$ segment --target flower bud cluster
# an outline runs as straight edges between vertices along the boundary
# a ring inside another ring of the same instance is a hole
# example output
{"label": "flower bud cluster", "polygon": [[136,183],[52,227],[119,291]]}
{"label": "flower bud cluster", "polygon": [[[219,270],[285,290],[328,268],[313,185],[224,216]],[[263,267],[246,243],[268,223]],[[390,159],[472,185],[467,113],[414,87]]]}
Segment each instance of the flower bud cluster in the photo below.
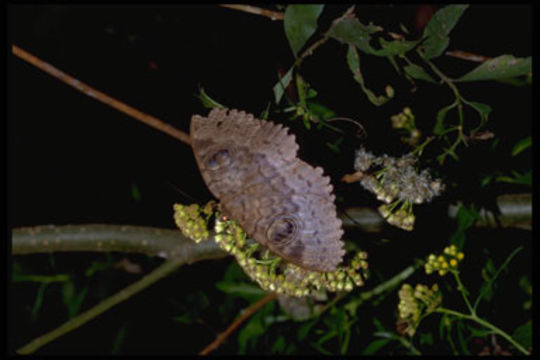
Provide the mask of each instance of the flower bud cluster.
{"label": "flower bud cluster", "polygon": [[404,283],[398,293],[399,298],[400,300],[398,306],[398,331],[402,334],[413,336],[419,324],[422,317],[434,311],[442,302],[442,296],[437,284],[435,284],[430,288],[425,285],[419,284],[413,289],[411,285]]}
{"label": "flower bud cluster", "polygon": [[187,206],[180,204],[174,204],[173,208],[174,210],[174,219],[176,224],[180,229],[182,231],[183,235],[191,239],[197,243],[209,239],[208,222],[210,214],[207,206],[201,208],[198,204],[194,204]]}
{"label": "flower bud cluster", "polygon": [[408,137],[402,137],[401,139],[403,142],[413,146],[417,145],[420,139],[421,135],[421,131],[416,127],[415,122],[415,117],[410,108],[406,106],[401,113],[391,116],[392,127],[396,129],[402,129],[408,132]]}
{"label": "flower bud cluster", "polygon": [[425,170],[420,172],[416,169],[417,157],[410,153],[399,158],[383,155],[378,157],[369,152],[364,148],[360,148],[356,153],[354,168],[363,173],[361,184],[365,189],[375,194],[378,200],[386,203],[379,207],[379,212],[391,224],[410,231],[413,227],[415,219],[411,205],[429,202],[443,191],[444,187],[440,179],[432,179],[429,171]]}
{"label": "flower bud cluster", "polygon": [[458,263],[463,260],[464,256],[464,252],[458,252],[455,245],[450,245],[444,249],[443,254],[439,255],[434,254],[430,254],[425,265],[425,270],[426,274],[430,274],[437,271],[440,276],[443,276],[450,271],[457,269]]}

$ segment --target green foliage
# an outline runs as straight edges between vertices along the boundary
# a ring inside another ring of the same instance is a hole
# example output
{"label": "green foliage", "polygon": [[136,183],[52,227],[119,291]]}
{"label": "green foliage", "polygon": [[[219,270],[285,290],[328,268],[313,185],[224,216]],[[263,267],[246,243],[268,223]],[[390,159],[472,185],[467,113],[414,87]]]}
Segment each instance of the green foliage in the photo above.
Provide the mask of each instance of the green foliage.
{"label": "green foliage", "polygon": [[470,72],[457,79],[456,81],[464,82],[471,81],[480,81],[511,78],[526,75],[532,72],[532,57],[522,58],[517,58],[512,55],[501,55],[482,64]]}
{"label": "green foliage", "polygon": [[79,313],[82,304],[86,296],[88,288],[86,287],[80,290],[77,290],[73,282],[67,282],[63,284],[62,293],[62,299],[68,310],[68,314],[69,318],[72,318]]}
{"label": "green foliage", "polygon": [[216,108],[214,107],[220,108],[224,108],[226,107],[222,105],[210,97],[205,91],[202,87],[199,90],[198,98],[201,100],[202,105],[206,108]]}
{"label": "green foliage", "polygon": [[291,68],[291,69],[287,71],[283,77],[281,77],[274,87],[273,90],[274,95],[276,104],[279,104],[281,100],[285,90],[289,85],[292,79],[293,69],[295,68]]}
{"label": "green foliage", "polygon": [[463,249],[466,239],[466,231],[475,224],[474,223],[480,219],[480,215],[478,213],[473,207],[469,208],[463,205],[459,207],[457,214],[457,228],[455,232],[450,239],[450,244],[454,244],[459,249]]}
{"label": "green foliage", "polygon": [[532,321],[530,320],[524,324],[517,327],[514,331],[512,335],[513,338],[523,346],[529,350],[532,346]]}
{"label": "green foliage", "polygon": [[347,17],[339,21],[333,25],[328,33],[329,36],[343,43],[355,46],[357,48],[364,53],[373,55],[377,54],[377,50],[373,49],[370,44],[372,34],[379,31],[381,28],[373,25],[364,25],[355,17]]}
{"label": "green foliage", "polygon": [[440,56],[448,46],[450,39],[448,36],[451,31],[456,25],[465,10],[467,9],[468,5],[449,5],[439,10],[430,20],[424,31],[423,38],[425,38],[424,47],[424,57],[427,59],[431,59]]}
{"label": "green foliage", "polygon": [[415,64],[411,64],[409,65],[408,65],[403,68],[406,73],[415,79],[422,80],[433,83],[437,82],[420,66]]}
{"label": "green foliage", "polygon": [[513,148],[512,151],[512,156],[515,156],[519,154],[532,146],[532,139],[529,135],[529,137],[524,138],[516,143]]}
{"label": "green foliage", "polygon": [[132,183],[131,186],[131,196],[134,201],[139,202],[142,200],[142,195],[140,190],[138,186],[134,183]]}
{"label": "green foliage", "polygon": [[294,55],[296,56],[306,42],[314,33],[317,27],[317,20],[325,5],[288,5],[285,12],[284,23],[284,30]]}
{"label": "green foliage", "polygon": [[386,96],[381,95],[379,96],[375,95],[371,90],[366,87],[364,81],[360,68],[360,63],[358,53],[355,47],[351,45],[349,45],[347,56],[347,60],[349,67],[353,74],[356,81],[360,84],[362,89],[372,104],[379,106],[384,104],[393,97],[393,89],[389,84],[386,88]]}

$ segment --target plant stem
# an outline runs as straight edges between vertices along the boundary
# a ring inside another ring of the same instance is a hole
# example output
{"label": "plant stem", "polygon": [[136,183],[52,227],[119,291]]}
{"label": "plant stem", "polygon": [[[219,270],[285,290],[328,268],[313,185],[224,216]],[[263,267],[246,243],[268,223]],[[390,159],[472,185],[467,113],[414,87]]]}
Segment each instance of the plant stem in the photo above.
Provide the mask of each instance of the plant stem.
{"label": "plant stem", "polygon": [[452,271],[452,273],[458,285],[458,289],[462,296],[464,300],[471,315],[476,316],[476,313],[474,308],[472,307],[467,295],[467,291],[461,280],[457,271]]}
{"label": "plant stem", "polygon": [[473,321],[491,330],[495,333],[503,337],[515,347],[522,353],[526,355],[530,355],[529,351],[522,346],[522,345],[515,341],[512,337],[502,330],[485,320],[479,317],[475,314],[466,314],[462,313],[452,310],[444,308],[439,308],[434,311],[437,312],[452,315],[456,317]]}
{"label": "plant stem", "polygon": [[29,343],[17,350],[17,354],[30,354],[61,336],[77,328],[101,314],[116,305],[126,300],[135,294],[154,283],[187,262],[188,258],[175,258],[165,262],[149,274],[103,301],[97,305],[66,322],[57,328],[41,336],[36,338]]}
{"label": "plant stem", "polygon": [[478,306],[480,302],[480,301],[487,291],[491,286],[491,285],[499,275],[504,268],[506,268],[506,267],[511,260],[516,254],[524,248],[520,246],[520,247],[516,248],[507,258],[505,261],[501,266],[491,278],[478,296],[474,304],[473,309],[475,311]]}

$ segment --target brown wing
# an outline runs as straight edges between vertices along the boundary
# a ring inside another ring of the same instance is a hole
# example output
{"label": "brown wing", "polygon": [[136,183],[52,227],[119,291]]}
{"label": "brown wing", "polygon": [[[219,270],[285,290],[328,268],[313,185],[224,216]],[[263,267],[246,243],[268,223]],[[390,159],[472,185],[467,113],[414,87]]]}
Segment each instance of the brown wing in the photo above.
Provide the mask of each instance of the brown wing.
{"label": "brown wing", "polygon": [[293,135],[287,135],[287,128],[267,121],[255,119],[252,115],[242,112],[213,109],[207,118],[196,115],[192,117],[191,126],[192,146],[202,175],[211,192],[220,200],[223,207],[231,217],[237,220],[250,236],[260,243],[289,261],[305,268],[321,271],[332,271],[342,259],[344,252],[343,248],[341,222],[337,217],[329,178],[322,176],[322,168],[314,168],[296,157],[298,146]]}

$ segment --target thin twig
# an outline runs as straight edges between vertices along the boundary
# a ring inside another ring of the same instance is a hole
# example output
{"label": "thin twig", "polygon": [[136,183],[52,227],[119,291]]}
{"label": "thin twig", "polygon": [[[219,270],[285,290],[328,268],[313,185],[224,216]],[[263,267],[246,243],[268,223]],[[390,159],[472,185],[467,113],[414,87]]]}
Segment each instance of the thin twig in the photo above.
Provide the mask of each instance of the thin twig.
{"label": "thin twig", "polygon": [[476,62],[485,62],[490,60],[493,58],[485,56],[471,53],[459,50],[455,50],[453,51],[446,51],[445,55],[465,60]]}
{"label": "thin twig", "polygon": [[130,285],[124,289],[109,297],[97,305],[66,322],[57,328],[41,336],[36,338],[26,345],[17,350],[17,354],[30,354],[61,336],[79,327],[116,305],[124,301],[157,281],[187,262],[187,258],[176,258],[165,262],[149,274],[144,277],[140,280]]}
{"label": "thin twig", "polygon": [[354,5],[348,8],[343,14],[343,15],[338,18],[334,19],[330,27],[323,35],[319,40],[314,43],[303,52],[297,59],[294,64],[294,67],[298,67],[306,57],[311,56],[314,51],[330,39],[329,33],[336,24],[354,13],[355,7]]}
{"label": "thin twig", "polygon": [[273,300],[277,297],[276,293],[270,293],[256,302],[243,312],[241,316],[236,319],[226,330],[218,335],[215,340],[200,351],[198,355],[207,355],[221,345],[221,344],[228,336],[246,320],[250,317],[267,303]]}
{"label": "thin twig", "polygon": [[82,82],[58,69],[15,45],[12,45],[12,51],[14,55],[22,59],[59,80],[87,95],[120,111],[144,123],[161,131],[186,144],[190,145],[190,138],[188,134],[162,121],[155,117],[142,112]]}
{"label": "thin twig", "polygon": [[264,16],[269,18],[272,20],[284,20],[284,13],[261,8],[253,6],[248,5],[234,4],[219,4],[219,6],[236,10],[254,14]]}

